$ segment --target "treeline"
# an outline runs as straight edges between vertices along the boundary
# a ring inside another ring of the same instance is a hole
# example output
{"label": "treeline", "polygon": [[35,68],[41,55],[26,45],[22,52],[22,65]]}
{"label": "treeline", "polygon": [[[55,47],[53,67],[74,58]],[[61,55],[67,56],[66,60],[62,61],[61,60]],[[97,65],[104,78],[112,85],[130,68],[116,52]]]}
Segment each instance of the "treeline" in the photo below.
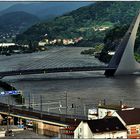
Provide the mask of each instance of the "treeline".
{"label": "treeline", "polygon": [[[121,41],[121,40],[127,31],[129,27],[129,25],[120,25],[116,26],[112,29],[107,32],[104,39],[104,47],[101,52],[99,57],[99,61],[100,60],[103,62],[108,63],[110,60],[112,56],[108,55],[108,52],[111,51],[116,51],[116,48],[117,50],[119,44]],[[136,39],[134,49],[135,57],[137,61],[140,61],[140,28],[139,26]]]}
{"label": "treeline", "polygon": [[19,35],[18,35],[16,39],[17,43],[21,43],[28,44],[29,40],[32,40],[33,42],[42,40],[46,38],[45,34],[47,34],[47,38],[50,39],[54,39],[54,38],[58,39],[69,38],[74,38],[82,36],[84,38],[80,45],[83,46],[93,46],[93,43],[102,42],[105,36],[105,34],[107,30],[102,30],[101,32],[100,28],[104,27],[108,27],[111,28],[115,25],[122,24],[129,24],[138,11],[140,7],[140,2],[138,1],[130,1],[132,2],[126,1],[128,2],[121,1],[117,1],[115,2],[97,2],[88,6],[83,7],[62,16],[58,17],[51,21],[38,24],[37,24],[33,26],[23,33]]}

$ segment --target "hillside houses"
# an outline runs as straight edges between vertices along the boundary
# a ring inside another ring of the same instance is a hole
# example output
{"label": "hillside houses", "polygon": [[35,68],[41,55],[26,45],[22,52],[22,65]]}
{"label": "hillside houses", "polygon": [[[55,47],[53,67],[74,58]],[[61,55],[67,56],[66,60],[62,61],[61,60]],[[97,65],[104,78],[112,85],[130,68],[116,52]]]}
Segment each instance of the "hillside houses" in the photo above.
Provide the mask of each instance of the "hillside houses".
{"label": "hillside houses", "polygon": [[72,45],[79,42],[79,41],[83,40],[83,37],[77,37],[79,38],[75,38],[71,39],[73,38],[69,39],[66,38],[62,39],[50,39],[52,40],[47,39],[47,38],[42,40],[39,42],[38,43],[39,46],[43,46],[52,45],[59,45],[57,44],[61,45],[59,44],[64,45]]}
{"label": "hillside houses", "polygon": [[110,28],[107,26],[101,26],[99,27],[93,27],[94,31],[104,31]]}

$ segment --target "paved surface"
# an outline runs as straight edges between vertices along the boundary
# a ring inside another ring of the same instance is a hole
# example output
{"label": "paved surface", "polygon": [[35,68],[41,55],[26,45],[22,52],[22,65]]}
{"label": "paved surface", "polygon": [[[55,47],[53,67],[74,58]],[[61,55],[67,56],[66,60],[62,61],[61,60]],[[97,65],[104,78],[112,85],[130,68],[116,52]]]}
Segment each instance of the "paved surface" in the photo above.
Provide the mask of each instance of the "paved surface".
{"label": "paved surface", "polygon": [[45,139],[49,138],[49,137],[41,135],[36,134],[36,133],[31,130],[22,130],[24,131],[14,132],[14,136],[8,136],[3,139]]}
{"label": "paved surface", "polygon": [[[5,131],[7,129],[7,125],[4,125],[0,126],[0,131]],[[11,128],[9,129],[18,129],[18,126],[12,125],[8,126]]]}

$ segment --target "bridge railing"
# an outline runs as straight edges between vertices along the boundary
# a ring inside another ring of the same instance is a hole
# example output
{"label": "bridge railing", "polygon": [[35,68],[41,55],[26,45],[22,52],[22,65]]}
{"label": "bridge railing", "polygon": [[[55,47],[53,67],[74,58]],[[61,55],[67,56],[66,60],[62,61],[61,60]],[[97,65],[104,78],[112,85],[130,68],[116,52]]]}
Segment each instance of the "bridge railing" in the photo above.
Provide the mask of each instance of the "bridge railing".
{"label": "bridge railing", "polygon": [[20,70],[6,71],[0,72],[0,76],[2,77],[6,76],[19,75],[35,74],[51,73],[66,72],[71,72],[86,71],[94,71],[98,70],[100,71],[108,69],[116,69],[114,68],[109,68],[106,66],[83,66],[81,67],[67,67],[53,68],[37,69],[27,69],[23,70],[25,69]]}

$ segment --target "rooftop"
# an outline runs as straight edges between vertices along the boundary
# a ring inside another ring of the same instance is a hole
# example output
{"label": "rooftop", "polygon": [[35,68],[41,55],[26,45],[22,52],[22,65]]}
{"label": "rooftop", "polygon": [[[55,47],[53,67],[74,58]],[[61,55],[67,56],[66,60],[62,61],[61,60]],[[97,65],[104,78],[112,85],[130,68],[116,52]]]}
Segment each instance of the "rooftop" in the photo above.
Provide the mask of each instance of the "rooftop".
{"label": "rooftop", "polygon": [[99,104],[98,107],[99,108],[109,109],[118,110],[126,109],[133,108],[126,105],[119,103],[121,104]]}
{"label": "rooftop", "polygon": [[117,117],[111,117],[107,118],[94,120],[87,120],[82,122],[87,122],[89,127],[93,133],[107,132],[114,131],[119,131],[126,130],[125,126],[123,125]]}
{"label": "rooftop", "polygon": [[122,118],[127,125],[140,124],[140,108],[131,108],[133,109],[121,110],[117,111],[118,115]]}
{"label": "rooftop", "polygon": [[121,108],[121,106],[119,105],[109,104],[105,105],[107,104],[104,105],[104,104],[100,105],[99,104],[98,108],[111,109],[116,110],[120,110]]}

